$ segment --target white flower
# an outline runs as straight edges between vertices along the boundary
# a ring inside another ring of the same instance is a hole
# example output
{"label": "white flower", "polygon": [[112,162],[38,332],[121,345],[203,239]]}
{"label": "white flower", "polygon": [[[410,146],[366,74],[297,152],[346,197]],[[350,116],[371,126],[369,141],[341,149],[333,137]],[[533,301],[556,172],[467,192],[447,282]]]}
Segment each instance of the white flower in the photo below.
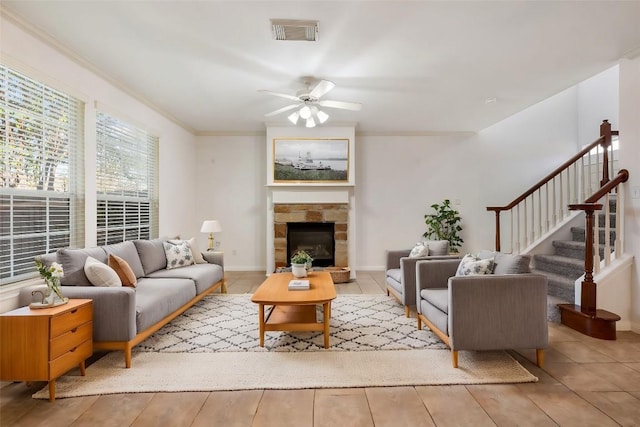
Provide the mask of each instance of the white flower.
{"label": "white flower", "polygon": [[64,272],[62,266],[58,263],[57,262],[53,262],[50,266],[50,271],[52,276],[55,277],[62,277],[64,276]]}

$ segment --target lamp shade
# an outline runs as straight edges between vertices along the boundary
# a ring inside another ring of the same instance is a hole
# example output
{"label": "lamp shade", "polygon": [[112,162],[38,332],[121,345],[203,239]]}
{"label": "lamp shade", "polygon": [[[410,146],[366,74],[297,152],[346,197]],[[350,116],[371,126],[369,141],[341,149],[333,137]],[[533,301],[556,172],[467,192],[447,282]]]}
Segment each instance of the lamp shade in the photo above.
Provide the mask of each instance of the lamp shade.
{"label": "lamp shade", "polygon": [[221,232],[222,230],[221,226],[219,221],[215,220],[205,220],[203,223],[200,231],[208,233]]}

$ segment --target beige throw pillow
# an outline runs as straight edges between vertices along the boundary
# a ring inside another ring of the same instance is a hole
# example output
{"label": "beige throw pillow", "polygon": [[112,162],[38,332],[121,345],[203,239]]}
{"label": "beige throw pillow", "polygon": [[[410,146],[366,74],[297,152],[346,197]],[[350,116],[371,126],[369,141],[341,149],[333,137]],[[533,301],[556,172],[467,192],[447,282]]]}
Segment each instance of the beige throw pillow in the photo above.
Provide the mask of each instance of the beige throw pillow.
{"label": "beige throw pillow", "polygon": [[122,286],[122,282],[115,270],[106,264],[90,256],[85,260],[84,271],[91,284],[95,286],[112,287],[118,287]]}

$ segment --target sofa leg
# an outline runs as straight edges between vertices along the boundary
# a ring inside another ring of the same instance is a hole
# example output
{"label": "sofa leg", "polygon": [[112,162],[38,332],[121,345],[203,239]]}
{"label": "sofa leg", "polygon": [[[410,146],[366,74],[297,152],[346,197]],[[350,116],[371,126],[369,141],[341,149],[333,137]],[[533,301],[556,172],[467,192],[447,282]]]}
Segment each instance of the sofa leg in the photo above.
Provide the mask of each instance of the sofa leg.
{"label": "sofa leg", "polygon": [[422,322],[419,314],[417,317],[417,329],[420,330],[422,329]]}
{"label": "sofa leg", "polygon": [[458,368],[458,352],[457,350],[453,350],[451,351],[452,355],[452,364],[454,368]]}
{"label": "sofa leg", "polygon": [[405,316],[408,318],[412,317],[411,316],[411,310],[409,306],[405,306]]}
{"label": "sofa leg", "polygon": [[542,368],[544,361],[544,350],[542,349],[536,349],[536,358],[537,366]]}
{"label": "sofa leg", "polygon": [[125,367],[127,368],[131,368],[132,354],[132,348],[130,345],[126,345],[125,350],[124,348],[125,362]]}
{"label": "sofa leg", "polygon": [[390,296],[390,292],[388,288],[386,290],[386,295],[389,296]]}

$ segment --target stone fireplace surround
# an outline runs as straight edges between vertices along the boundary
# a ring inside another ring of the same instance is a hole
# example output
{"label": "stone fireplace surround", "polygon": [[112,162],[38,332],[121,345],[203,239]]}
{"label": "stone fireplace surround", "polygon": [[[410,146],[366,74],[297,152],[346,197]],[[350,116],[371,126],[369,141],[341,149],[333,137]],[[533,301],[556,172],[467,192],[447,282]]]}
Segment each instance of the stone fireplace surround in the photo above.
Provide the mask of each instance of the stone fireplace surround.
{"label": "stone fireplace surround", "polygon": [[335,255],[335,266],[345,267],[349,266],[348,247],[349,207],[348,203],[277,203],[273,205],[274,219],[273,227],[274,231],[274,248],[275,268],[288,266],[287,253],[287,223],[334,223]]}
{"label": "stone fireplace surround", "polygon": [[336,266],[350,267],[350,279],[356,280],[356,271],[353,265],[356,261],[356,207],[354,186],[267,186],[266,237],[266,276],[274,272],[276,268],[276,251],[278,255],[277,266],[288,264],[286,257],[286,235],[283,235],[282,227],[286,227],[286,222],[318,222],[325,221],[334,223]]}

